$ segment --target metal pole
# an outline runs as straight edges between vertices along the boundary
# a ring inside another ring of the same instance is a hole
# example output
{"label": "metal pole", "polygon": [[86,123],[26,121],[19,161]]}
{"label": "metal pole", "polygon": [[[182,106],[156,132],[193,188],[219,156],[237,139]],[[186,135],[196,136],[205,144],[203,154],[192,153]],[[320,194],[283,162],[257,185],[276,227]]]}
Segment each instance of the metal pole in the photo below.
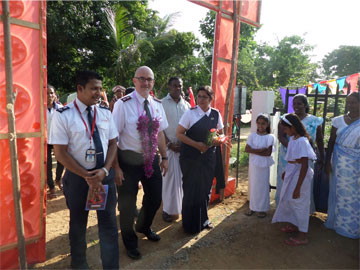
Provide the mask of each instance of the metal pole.
{"label": "metal pole", "polygon": [[24,232],[24,228],[22,210],[20,187],[20,182],[18,158],[17,152],[15,120],[14,108],[15,100],[15,95],[13,91],[12,64],[12,51],[11,44],[10,23],[9,0],[2,0],[3,20],[4,41],[5,53],[5,63],[6,85],[6,109],[8,117],[8,129],[11,165],[13,189],[13,197],[16,221],[16,228],[17,234],[20,269],[27,269],[26,254]]}

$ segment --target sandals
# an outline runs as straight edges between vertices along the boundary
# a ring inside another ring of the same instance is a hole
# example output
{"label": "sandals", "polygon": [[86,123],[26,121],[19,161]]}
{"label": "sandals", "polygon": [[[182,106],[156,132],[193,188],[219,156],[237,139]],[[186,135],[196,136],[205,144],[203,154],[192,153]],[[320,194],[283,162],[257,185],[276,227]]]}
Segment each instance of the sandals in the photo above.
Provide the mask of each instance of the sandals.
{"label": "sandals", "polygon": [[247,215],[245,216],[252,216],[255,212],[256,211],[249,210],[243,214]]}
{"label": "sandals", "polygon": [[264,218],[268,215],[264,212],[259,212],[257,215],[258,218]]}
{"label": "sandals", "polygon": [[291,237],[283,242],[286,243],[284,244],[291,246],[295,246],[304,245],[308,244],[308,239],[305,239],[301,240]]}
{"label": "sandals", "polygon": [[210,230],[214,228],[214,224],[211,222],[210,222],[204,227],[209,230]]}
{"label": "sandals", "polygon": [[55,182],[59,189],[62,191],[63,189],[62,181],[60,180],[56,180]]}
{"label": "sandals", "polygon": [[55,191],[55,189],[53,189],[49,191],[49,195],[48,196],[49,200],[57,198],[58,196]]}
{"label": "sandals", "polygon": [[283,232],[288,233],[298,232],[298,228],[294,227],[296,226],[287,225],[281,228],[282,233]]}

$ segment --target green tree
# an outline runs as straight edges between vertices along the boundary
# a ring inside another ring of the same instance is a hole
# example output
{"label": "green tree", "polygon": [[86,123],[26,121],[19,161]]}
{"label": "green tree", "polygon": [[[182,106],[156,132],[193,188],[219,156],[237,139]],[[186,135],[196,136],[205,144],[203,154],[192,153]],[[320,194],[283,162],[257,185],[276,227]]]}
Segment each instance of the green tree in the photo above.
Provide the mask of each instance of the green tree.
{"label": "green tree", "polygon": [[255,62],[256,68],[256,75],[259,80],[259,84],[264,87],[269,87],[276,88],[280,86],[301,86],[306,85],[309,81],[313,79],[314,71],[317,67],[317,64],[312,63],[310,54],[313,50],[313,46],[306,44],[305,39],[296,35],[292,35],[294,36],[286,37],[279,41],[278,45],[273,47],[266,44],[261,44],[257,46],[257,53]]}
{"label": "green tree", "polygon": [[69,92],[74,91],[73,78],[74,72],[79,69],[92,69],[104,73],[107,67],[114,62],[115,55],[110,52],[111,44],[109,38],[109,32],[106,31],[106,16],[105,9],[113,6],[117,2],[107,1],[81,1],[77,2],[63,1],[49,1],[47,4],[47,39],[48,77],[48,81],[62,92]]}
{"label": "green tree", "polygon": [[322,61],[322,65],[324,74],[329,80],[335,76],[340,77],[360,72],[360,46],[340,46],[339,48],[334,50],[325,56]]}

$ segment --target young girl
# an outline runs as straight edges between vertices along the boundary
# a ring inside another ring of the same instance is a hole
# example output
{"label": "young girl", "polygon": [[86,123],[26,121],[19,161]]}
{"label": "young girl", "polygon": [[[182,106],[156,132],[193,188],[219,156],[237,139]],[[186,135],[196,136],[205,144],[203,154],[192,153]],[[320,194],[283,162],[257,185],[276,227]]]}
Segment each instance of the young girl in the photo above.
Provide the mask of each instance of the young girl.
{"label": "young girl", "polygon": [[290,138],[285,159],[288,163],[285,168],[285,171],[282,173],[283,185],[280,196],[279,204],[275,212],[272,222],[286,222],[288,223],[280,230],[287,233],[297,233],[295,237],[291,237],[285,241],[286,244],[294,246],[299,245],[303,245],[308,243],[307,235],[309,222],[310,206],[311,181],[313,177],[313,171],[308,164],[308,159],[316,160],[316,155],[311,145],[309,136],[300,120],[296,114],[288,114],[283,116],[280,122],[284,131]]}
{"label": "young girl", "polygon": [[250,153],[249,166],[249,178],[250,200],[250,209],[244,214],[250,216],[257,212],[257,217],[264,218],[270,207],[269,182],[270,166],[275,163],[271,155],[275,141],[274,135],[270,134],[270,119],[264,114],[259,114],[256,120],[257,131],[249,136],[245,150],[245,152]]}

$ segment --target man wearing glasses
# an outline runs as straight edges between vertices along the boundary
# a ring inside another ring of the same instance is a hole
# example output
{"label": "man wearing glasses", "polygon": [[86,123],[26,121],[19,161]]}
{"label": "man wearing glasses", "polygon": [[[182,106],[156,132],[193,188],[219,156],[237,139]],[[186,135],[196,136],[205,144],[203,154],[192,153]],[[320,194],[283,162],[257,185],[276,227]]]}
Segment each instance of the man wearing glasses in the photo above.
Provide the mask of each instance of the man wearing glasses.
{"label": "man wearing glasses", "polygon": [[[143,186],[144,194],[142,205],[135,227],[136,232],[144,234],[149,241],[159,241],[160,237],[150,228],[154,217],[161,204],[162,194],[162,172],[164,176],[168,168],[168,162],[166,152],[165,136],[163,130],[167,128],[168,124],[164,110],[160,100],[149,95],[155,82],[152,70],[147,65],[137,68],[133,81],[136,89],[132,93],[122,98],[114,104],[113,116],[119,135],[117,161],[114,161],[115,177],[118,187],[118,205],[120,213],[120,223],[122,238],[127,251],[127,255],[133,259],[141,259],[141,254],[138,249],[138,238],[133,228],[136,208],[136,199],[138,191],[138,183],[140,179]],[[161,160],[156,151],[158,147],[161,156]]]}

